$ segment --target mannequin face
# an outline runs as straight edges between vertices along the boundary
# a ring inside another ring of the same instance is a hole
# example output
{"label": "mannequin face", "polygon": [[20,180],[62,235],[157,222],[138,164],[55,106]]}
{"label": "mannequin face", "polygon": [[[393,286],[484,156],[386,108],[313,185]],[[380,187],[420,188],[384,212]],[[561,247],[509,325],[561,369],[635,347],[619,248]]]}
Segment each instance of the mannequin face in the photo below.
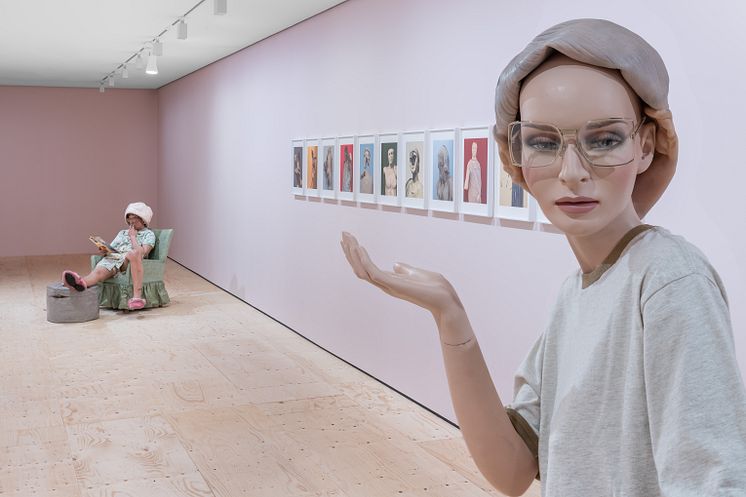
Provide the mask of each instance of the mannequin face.
{"label": "mannequin face", "polygon": [[472,158],[475,159],[476,159],[477,151],[478,151],[478,147],[476,142],[473,142],[472,145]]}
{"label": "mannequin face", "polygon": [[389,166],[393,165],[394,161],[394,152],[392,148],[391,147],[388,151],[387,158],[388,156],[388,162]]}
{"label": "mannequin face", "polygon": [[132,214],[127,214],[126,219],[127,224],[135,228],[135,230],[141,230],[145,228],[145,225],[143,221],[139,216]]}
{"label": "mannequin face", "polygon": [[[637,175],[645,171],[652,159],[654,143],[652,137],[653,125],[644,125],[634,140],[635,154],[632,162],[622,166],[603,168],[592,166],[582,157],[573,139],[569,139],[564,154],[548,166],[536,168],[523,167],[523,175],[530,190],[551,222],[569,236],[581,237],[602,234],[618,238],[640,222],[632,204],[631,196]],[[563,56],[555,56],[543,64],[525,81],[520,94],[520,115],[522,121],[533,121],[553,124],[561,129],[578,129],[589,121],[613,117],[633,119],[638,124],[640,119],[639,103],[636,96],[617,72],[579,63]]]}

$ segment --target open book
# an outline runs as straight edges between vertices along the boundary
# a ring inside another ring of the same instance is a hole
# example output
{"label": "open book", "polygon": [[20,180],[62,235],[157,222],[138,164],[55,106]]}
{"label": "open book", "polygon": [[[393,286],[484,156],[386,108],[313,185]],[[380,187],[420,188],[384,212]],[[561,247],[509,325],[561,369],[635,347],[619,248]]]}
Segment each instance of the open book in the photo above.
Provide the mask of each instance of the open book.
{"label": "open book", "polygon": [[100,236],[92,235],[88,239],[93,243],[100,249],[104,250],[108,253],[118,253],[120,252],[111,246],[103,239]]}

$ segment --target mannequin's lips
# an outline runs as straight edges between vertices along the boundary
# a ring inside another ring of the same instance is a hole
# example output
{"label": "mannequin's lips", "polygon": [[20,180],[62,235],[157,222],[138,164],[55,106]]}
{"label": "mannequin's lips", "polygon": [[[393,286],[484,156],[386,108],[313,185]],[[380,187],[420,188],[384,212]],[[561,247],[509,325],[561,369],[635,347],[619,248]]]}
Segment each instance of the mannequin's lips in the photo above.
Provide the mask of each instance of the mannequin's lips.
{"label": "mannequin's lips", "polygon": [[557,200],[555,203],[559,209],[566,213],[573,214],[580,214],[592,211],[599,203],[598,201],[592,198],[584,197],[564,197]]}

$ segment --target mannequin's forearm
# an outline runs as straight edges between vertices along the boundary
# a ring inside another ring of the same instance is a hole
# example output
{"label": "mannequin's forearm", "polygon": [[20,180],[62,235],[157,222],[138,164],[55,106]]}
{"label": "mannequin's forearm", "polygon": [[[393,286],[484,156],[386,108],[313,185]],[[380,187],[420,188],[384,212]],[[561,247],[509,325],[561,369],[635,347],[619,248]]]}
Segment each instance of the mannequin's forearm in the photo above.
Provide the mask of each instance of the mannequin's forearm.
{"label": "mannequin's forearm", "polygon": [[538,470],[536,463],[530,452],[511,424],[492,381],[477,341],[465,312],[461,309],[443,314],[436,319],[439,329],[445,366],[452,400],[458,421],[467,446],[479,469],[492,485],[507,495],[521,495],[530,485]]}

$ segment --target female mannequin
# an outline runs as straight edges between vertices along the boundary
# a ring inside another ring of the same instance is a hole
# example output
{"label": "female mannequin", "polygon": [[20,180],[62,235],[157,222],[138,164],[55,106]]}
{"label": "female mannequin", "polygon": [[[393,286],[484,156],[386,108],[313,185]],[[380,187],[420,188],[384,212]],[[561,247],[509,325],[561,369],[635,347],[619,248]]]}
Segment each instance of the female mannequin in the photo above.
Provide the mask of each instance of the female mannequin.
{"label": "female mannequin", "polygon": [[395,264],[393,273],[380,270],[351,234],[343,233],[342,248],[356,275],[393,295],[431,311],[438,327],[452,400],[465,441],[479,469],[497,489],[508,495],[520,495],[540,474],[543,496],[582,496],[743,495],[746,484],[746,395],[736,362],[725,294],[719,278],[701,253],[679,237],[640,221],[664,191],[675,172],[678,144],[667,102],[668,76],[658,53],[636,34],[608,21],[581,19],[556,25],[538,36],[504,70],[497,84],[495,134],[503,167],[536,197],[549,220],[564,232],[581,268],[564,282],[550,323],[516,374],[516,395],[511,407],[504,406],[493,385],[469,320],[453,287],[442,275],[403,264]]}

